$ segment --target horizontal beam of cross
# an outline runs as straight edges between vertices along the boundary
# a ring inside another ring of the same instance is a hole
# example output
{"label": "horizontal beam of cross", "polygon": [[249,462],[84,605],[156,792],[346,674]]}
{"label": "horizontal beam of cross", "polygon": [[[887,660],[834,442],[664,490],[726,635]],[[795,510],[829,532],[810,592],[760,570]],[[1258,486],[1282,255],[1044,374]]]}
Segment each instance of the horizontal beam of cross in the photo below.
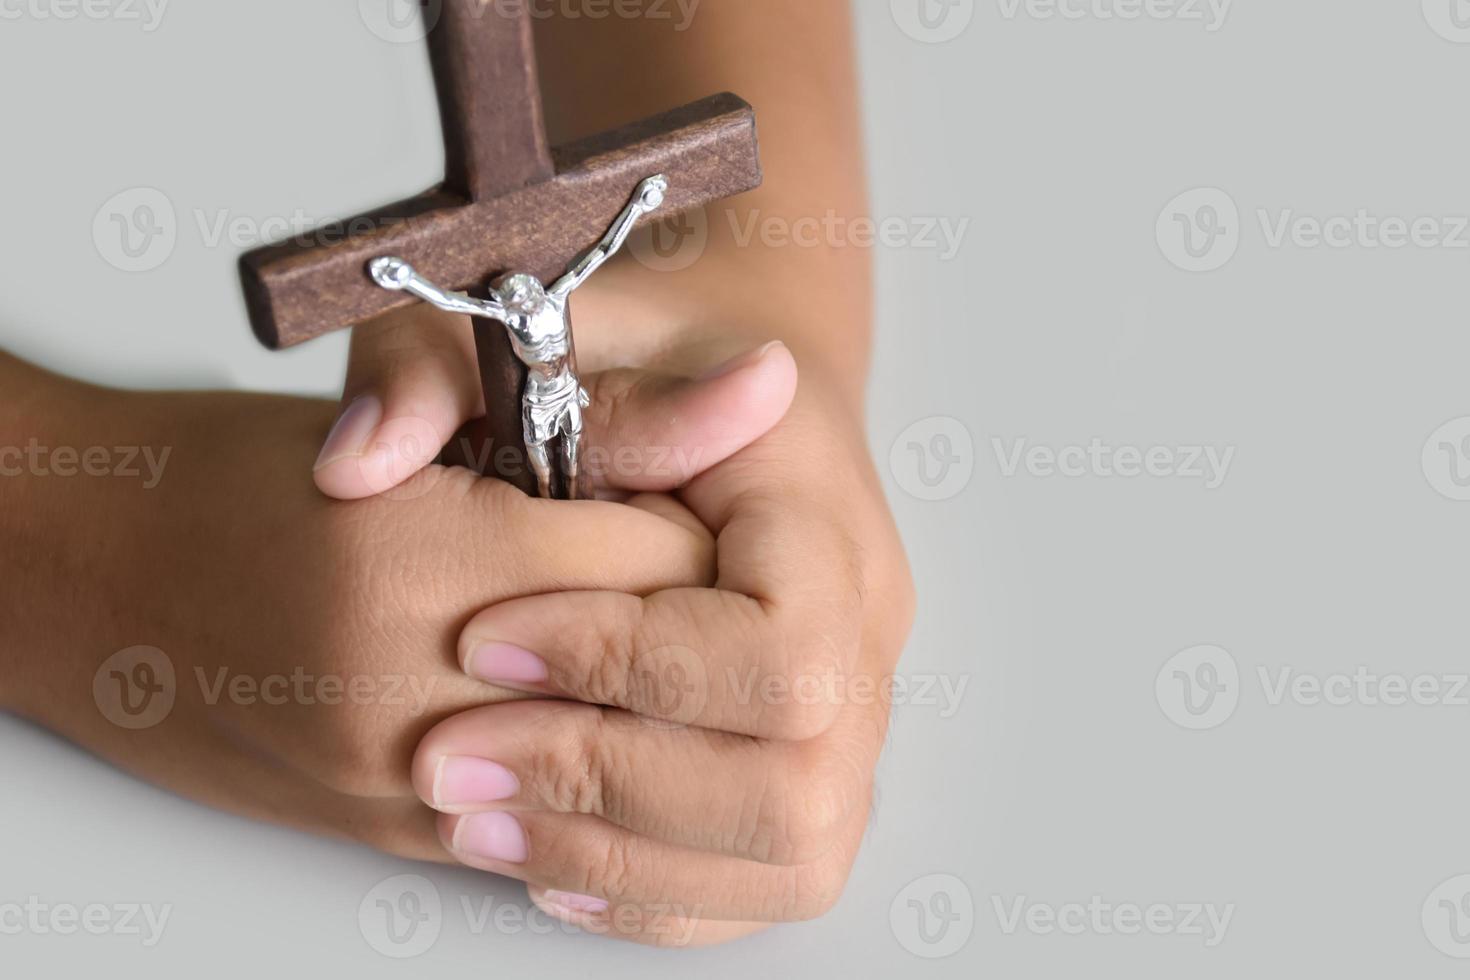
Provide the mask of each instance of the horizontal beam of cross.
{"label": "horizontal beam of cross", "polygon": [[432,273],[432,278],[456,290],[484,286],[489,272],[522,271],[551,282],[563,272],[568,260],[596,242],[640,180],[663,172],[671,184],[662,214],[674,214],[759,187],[761,179],[753,108],[727,92],[620,129],[559,147],[553,153],[558,176],[493,199],[472,203],[441,188],[351,221],[343,237],[307,234],[287,243],[259,249],[242,257],[241,272],[252,323],[261,341],[271,348],[285,348],[415,302],[410,295],[380,289],[365,272],[368,262],[381,255],[396,255]]}

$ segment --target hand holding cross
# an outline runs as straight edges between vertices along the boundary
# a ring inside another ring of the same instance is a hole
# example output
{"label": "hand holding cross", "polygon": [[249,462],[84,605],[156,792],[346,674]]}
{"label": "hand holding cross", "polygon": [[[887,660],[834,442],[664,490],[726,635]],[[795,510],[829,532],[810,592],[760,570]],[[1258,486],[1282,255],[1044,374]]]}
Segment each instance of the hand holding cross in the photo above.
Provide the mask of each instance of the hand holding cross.
{"label": "hand holding cross", "polygon": [[[367,269],[382,256],[401,256],[434,282],[492,299],[487,284],[494,273],[517,269],[541,283],[563,275],[573,289],[614,251],[606,240],[565,271],[627,201],[628,189],[650,174],[663,174],[668,182],[666,206],[672,214],[752,189],[761,183],[753,110],[733,94],[717,95],[639,123],[551,150],[545,136],[528,6],[521,0],[446,0],[428,39],[444,123],[447,169],[444,185],[351,222],[356,232],[335,240],[298,241],[264,248],[242,257],[241,269],[247,305],[256,335],[271,348],[287,347],[335,329],[355,325],[411,301],[412,293],[380,290]],[[508,331],[480,305],[456,307],[472,316],[488,415],[471,435],[496,450],[472,454],[495,474],[531,493],[543,492],[536,462],[525,457],[522,394],[532,388],[523,362],[515,355]],[[583,466],[572,489],[564,473],[552,476],[550,491],[557,496],[591,496],[590,480]],[[647,209],[626,226],[613,244],[620,246]],[[568,365],[575,371],[575,351],[569,340]]]}
{"label": "hand holding cross", "polygon": [[554,439],[561,439],[561,470],[569,499],[577,498],[580,469],[581,410],[590,404],[571,363],[571,326],[567,303],[570,293],[581,285],[610,257],[622,247],[637,220],[660,206],[669,187],[666,177],[659,175],[643,180],[627,206],[600,243],[548,290],[533,275],[518,273],[503,278],[485,300],[446,290],[421,276],[411,265],[397,257],[376,258],[369,266],[372,277],[384,290],[409,292],[442,309],[502,322],[510,333],[511,346],[528,371],[522,416],[524,444],[542,497],[553,496],[553,476],[548,447]]}

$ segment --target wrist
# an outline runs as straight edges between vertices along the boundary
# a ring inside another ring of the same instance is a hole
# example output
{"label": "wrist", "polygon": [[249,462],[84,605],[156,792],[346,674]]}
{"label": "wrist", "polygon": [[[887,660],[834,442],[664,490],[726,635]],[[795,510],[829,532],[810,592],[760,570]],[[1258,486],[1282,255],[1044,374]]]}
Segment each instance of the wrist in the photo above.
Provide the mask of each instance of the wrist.
{"label": "wrist", "polygon": [[8,584],[0,592],[0,709],[22,710],[30,699],[28,693],[37,687],[38,658],[27,641],[23,624],[36,597],[31,566],[40,545],[38,530],[42,520],[39,501],[25,457],[27,444],[43,439],[42,424],[50,417],[48,379],[44,373],[0,351],[0,438],[0,580]]}
{"label": "wrist", "polygon": [[106,498],[84,478],[87,462],[80,447],[105,440],[96,425],[117,407],[107,400],[129,396],[65,379],[0,352],[0,500],[0,621],[0,708],[45,721],[58,692],[71,684],[67,664],[76,658],[78,632],[92,613],[109,603],[84,585],[100,563],[99,530],[110,525],[102,507]]}

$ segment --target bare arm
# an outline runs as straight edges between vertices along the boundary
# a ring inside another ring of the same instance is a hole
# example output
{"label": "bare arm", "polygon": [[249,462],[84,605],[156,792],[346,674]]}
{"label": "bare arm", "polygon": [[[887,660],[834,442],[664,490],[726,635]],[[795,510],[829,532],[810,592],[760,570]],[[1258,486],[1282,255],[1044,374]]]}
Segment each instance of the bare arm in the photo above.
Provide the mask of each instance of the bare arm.
{"label": "bare arm", "polygon": [[[694,265],[651,279],[638,263],[610,264],[578,298],[578,345],[585,365],[595,370],[605,355],[613,363],[648,363],[696,340],[708,356],[690,364],[693,370],[721,356],[778,336],[796,353],[805,373],[827,370],[851,405],[860,410],[871,341],[870,248],[852,236],[825,237],[817,247],[764,244],[765,236],[744,234],[746,229],[785,228],[835,215],[835,228],[869,217],[849,0],[703,0],[684,21],[646,17],[602,19],[551,17],[536,21],[538,54],[558,70],[543,74],[542,87],[553,145],[597,133],[724,90],[740,95],[756,107],[764,181],[761,189],[707,207],[708,243]],[[626,60],[632,50],[645,70],[628,72]],[[640,303],[637,331],[623,328],[635,318],[628,304]]]}
{"label": "bare arm", "polygon": [[667,179],[661,174],[643,180],[636,190],[631,201],[615,221],[599,244],[573,266],[569,272],[551,287],[550,293],[558,297],[564,297],[579,287],[609,258],[622,248],[637,221],[660,206],[668,187]]}
{"label": "bare arm", "polygon": [[384,257],[376,260],[370,264],[370,273],[380,287],[394,291],[406,291],[447,312],[465,314],[504,321],[507,317],[503,306],[494,300],[474,298],[464,293],[447,291],[429,281],[417,273],[412,266],[400,259],[392,257]]}

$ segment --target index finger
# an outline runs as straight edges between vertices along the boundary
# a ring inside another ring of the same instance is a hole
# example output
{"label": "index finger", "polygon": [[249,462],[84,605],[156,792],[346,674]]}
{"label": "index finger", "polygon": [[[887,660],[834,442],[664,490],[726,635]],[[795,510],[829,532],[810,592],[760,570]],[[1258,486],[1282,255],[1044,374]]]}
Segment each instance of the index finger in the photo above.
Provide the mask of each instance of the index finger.
{"label": "index finger", "polygon": [[847,532],[833,488],[853,485],[845,474],[827,484],[801,472],[814,462],[781,465],[796,438],[765,440],[699,479],[684,500],[717,534],[717,578],[713,588],[674,588],[643,597],[615,592],[572,592],[511,600],[478,614],[465,628],[459,645],[462,666],[473,676],[503,686],[624,708],[650,718],[775,739],[806,740],[827,731],[855,684],[878,684],[878,679],[852,677],[861,638],[864,589],[859,552]]}

